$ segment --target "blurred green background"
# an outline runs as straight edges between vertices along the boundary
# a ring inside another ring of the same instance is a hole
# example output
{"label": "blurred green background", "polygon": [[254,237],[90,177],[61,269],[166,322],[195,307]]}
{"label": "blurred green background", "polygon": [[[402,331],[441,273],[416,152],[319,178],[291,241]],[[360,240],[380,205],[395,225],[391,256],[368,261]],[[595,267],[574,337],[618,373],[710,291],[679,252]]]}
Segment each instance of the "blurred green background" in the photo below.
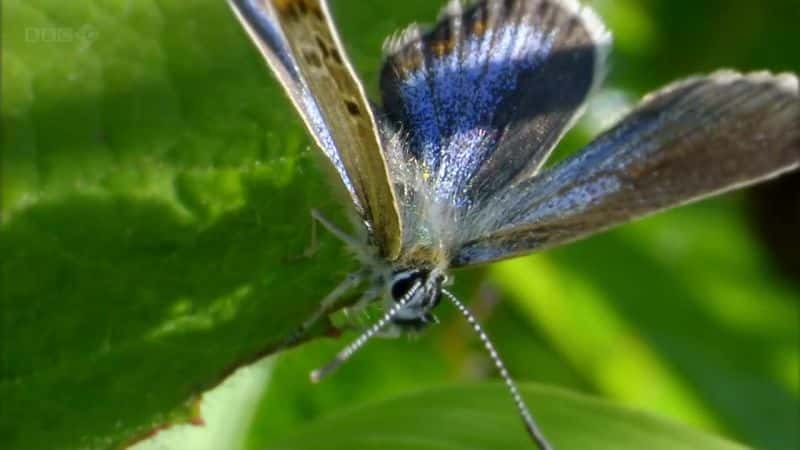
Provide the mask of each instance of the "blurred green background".
{"label": "blurred green background", "polygon": [[[338,242],[326,235],[314,260],[298,259],[309,239],[309,208],[318,207],[342,221],[341,208],[295,114],[222,1],[6,0],[2,5],[2,187],[0,302],[0,440],[5,448],[104,448],[140,440],[158,426],[203,417],[206,427],[175,427],[137,445],[137,449],[231,449],[294,448],[290,442],[318,422],[338,418],[358,433],[359,406],[415,392],[494,378],[492,366],[466,324],[444,305],[441,325],[415,339],[376,340],[331,378],[316,387],[308,384],[307,371],[325,362],[354,335],[314,341],[246,367],[218,386],[233,370],[270,354],[353,265]],[[477,312],[517,380],[559,387],[595,396],[764,450],[800,449],[800,186],[795,175],[767,186],[671,211],[561,249],[456,274],[456,291]],[[574,151],[644,93],[677,78],[722,67],[799,71],[798,1],[597,0],[592,3],[616,36],[608,83],[558,154]],[[412,21],[431,22],[440,6],[437,1],[332,0],[333,11],[352,59],[371,92],[375,92],[382,38]],[[388,427],[413,437],[417,426],[401,421]],[[438,405],[422,398],[420,408],[450,408],[444,393]],[[409,441],[406,448],[459,448]],[[515,413],[500,391],[499,407]],[[490,395],[464,388],[480,399]],[[557,405],[533,405],[551,412]]]}

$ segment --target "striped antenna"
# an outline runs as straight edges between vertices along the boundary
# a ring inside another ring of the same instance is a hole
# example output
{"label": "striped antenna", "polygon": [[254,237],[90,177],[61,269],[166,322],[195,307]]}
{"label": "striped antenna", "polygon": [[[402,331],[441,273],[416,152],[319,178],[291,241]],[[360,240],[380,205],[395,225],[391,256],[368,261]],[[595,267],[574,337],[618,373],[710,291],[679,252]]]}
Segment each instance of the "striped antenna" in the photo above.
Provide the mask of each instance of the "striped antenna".
{"label": "striped antenna", "polygon": [[311,372],[310,377],[312,383],[318,383],[323,378],[337,369],[345,362],[369,340],[382,330],[406,305],[413,297],[423,284],[418,279],[400,300],[394,303],[384,315],[384,316],[363,333],[354,341],[338,353],[333,360],[324,366]]}
{"label": "striped antenna", "polygon": [[526,428],[531,438],[540,450],[555,450],[547,441],[538,427],[529,409],[525,403],[515,383],[510,376],[505,366],[491,341],[475,317],[464,304],[459,301],[454,295],[445,289],[441,290],[445,295],[461,313],[466,319],[479,337],[507,387],[517,407]]}

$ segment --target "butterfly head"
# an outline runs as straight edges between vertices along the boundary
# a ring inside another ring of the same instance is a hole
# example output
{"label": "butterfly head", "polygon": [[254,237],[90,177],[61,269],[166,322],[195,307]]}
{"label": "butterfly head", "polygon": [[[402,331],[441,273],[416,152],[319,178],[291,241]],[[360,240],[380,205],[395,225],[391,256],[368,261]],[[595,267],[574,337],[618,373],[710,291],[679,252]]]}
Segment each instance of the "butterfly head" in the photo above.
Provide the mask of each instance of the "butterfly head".
{"label": "butterfly head", "polygon": [[392,301],[396,303],[404,302],[404,305],[392,320],[392,324],[405,331],[414,331],[419,330],[438,321],[430,311],[439,304],[442,294],[442,287],[447,281],[447,276],[439,269],[408,268],[394,271],[389,283],[389,289]]}

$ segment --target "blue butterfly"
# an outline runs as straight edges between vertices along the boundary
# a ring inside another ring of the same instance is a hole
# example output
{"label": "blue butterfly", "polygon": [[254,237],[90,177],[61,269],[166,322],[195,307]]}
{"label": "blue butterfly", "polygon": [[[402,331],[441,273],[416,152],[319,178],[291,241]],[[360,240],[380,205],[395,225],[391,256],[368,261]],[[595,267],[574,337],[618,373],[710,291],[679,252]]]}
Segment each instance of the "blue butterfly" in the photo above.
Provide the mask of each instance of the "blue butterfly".
{"label": "blue butterfly", "polygon": [[596,14],[574,0],[519,0],[449,1],[433,28],[411,26],[386,40],[380,80],[382,106],[370,103],[343,50],[325,0],[230,0],[231,6],[282,85],[317,144],[338,173],[363,224],[363,239],[349,237],[316,213],[314,217],[351,247],[364,266],[334,289],[305,327],[333,308],[344,292],[365,285],[363,302],[384,299],[386,314],[311,378],[316,381],[339,366],[372,337],[387,329],[418,330],[435,321],[431,311],[444,296],[472,325],[497,366],[535,443],[543,450],[552,448],[543,436],[493,346],[472,314],[445,286],[450,282],[449,270],[525,254],[573,241],[645,215],[777,176],[800,166],[800,100],[796,75],[721,71],[676,82],[646,96],[626,117],[573,156],[547,169],[541,168],[555,146],[580,115],[587,99],[602,82],[612,37]]}

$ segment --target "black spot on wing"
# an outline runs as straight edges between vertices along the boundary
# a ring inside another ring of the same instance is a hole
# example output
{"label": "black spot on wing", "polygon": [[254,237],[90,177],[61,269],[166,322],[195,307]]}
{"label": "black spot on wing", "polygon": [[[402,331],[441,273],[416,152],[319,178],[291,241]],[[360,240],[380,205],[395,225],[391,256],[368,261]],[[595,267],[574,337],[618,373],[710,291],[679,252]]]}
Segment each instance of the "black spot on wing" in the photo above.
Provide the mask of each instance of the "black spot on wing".
{"label": "black spot on wing", "polygon": [[278,0],[274,2],[277,9],[280,14],[289,19],[296,21],[303,17],[310,16],[320,22],[325,22],[325,17],[317,2],[308,2],[304,0]]}
{"label": "black spot on wing", "polygon": [[318,47],[322,53],[323,58],[327,59],[330,57],[331,53],[326,44],[321,37],[317,36],[315,36],[315,41]]}
{"label": "black spot on wing", "polygon": [[343,61],[341,56],[339,52],[336,48],[331,48],[330,51],[331,56],[335,63],[339,65],[343,65]]}
{"label": "black spot on wing", "polygon": [[324,22],[325,18],[323,13],[320,8],[316,5],[313,5],[312,9],[311,7],[311,12],[315,19],[320,22]]}
{"label": "black spot on wing", "polygon": [[359,116],[361,113],[360,109],[357,104],[357,103],[351,100],[344,100],[345,106],[348,112],[351,116]]}
{"label": "black spot on wing", "polygon": [[303,57],[308,64],[313,67],[318,68],[322,68],[322,62],[319,55],[315,51],[311,50],[305,50],[303,53]]}

